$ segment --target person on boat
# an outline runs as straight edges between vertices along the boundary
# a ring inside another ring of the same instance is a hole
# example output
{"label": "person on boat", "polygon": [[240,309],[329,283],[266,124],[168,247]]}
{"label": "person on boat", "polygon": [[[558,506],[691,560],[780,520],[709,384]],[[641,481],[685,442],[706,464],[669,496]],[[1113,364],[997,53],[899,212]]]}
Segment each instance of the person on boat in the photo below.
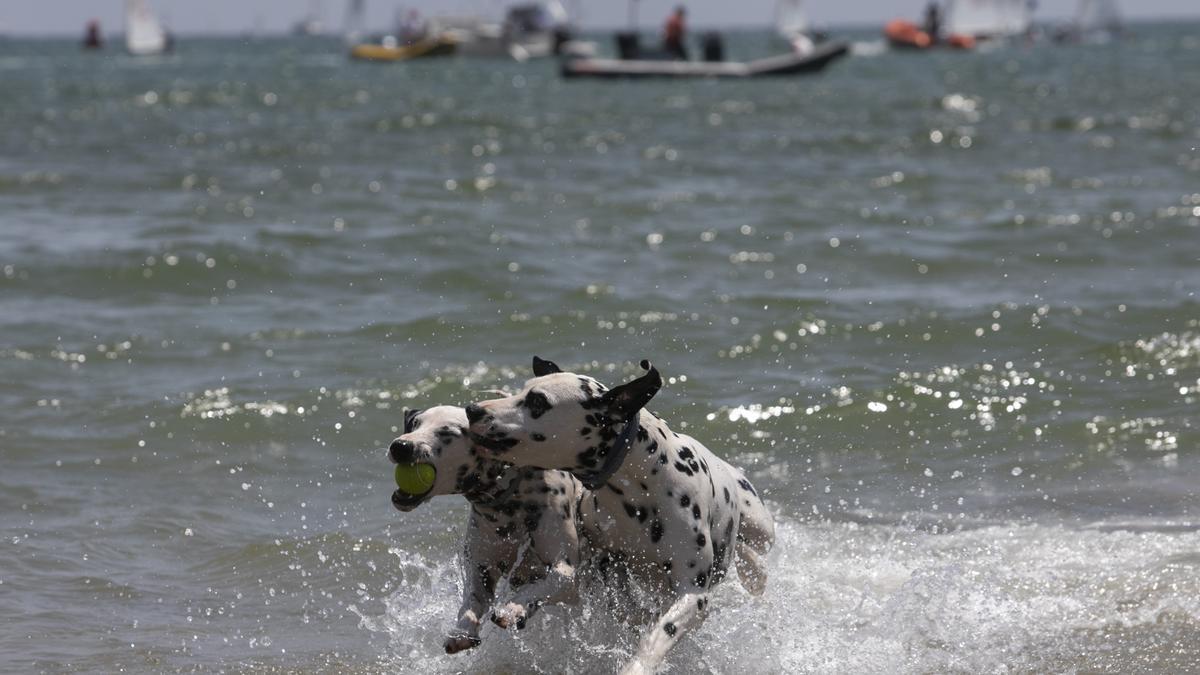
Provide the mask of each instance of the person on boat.
{"label": "person on boat", "polygon": [[685,21],[686,9],[681,5],[676,7],[665,23],[663,34],[663,50],[675,58],[681,60],[687,60],[688,56],[684,40],[686,31]]}
{"label": "person on boat", "polygon": [[103,40],[101,35],[99,21],[93,18],[86,24],[84,41],[82,45],[84,49],[99,49],[103,47]]}
{"label": "person on boat", "polygon": [[929,36],[931,42],[935,43],[940,41],[941,24],[941,10],[937,2],[929,2],[926,8],[923,29]]}

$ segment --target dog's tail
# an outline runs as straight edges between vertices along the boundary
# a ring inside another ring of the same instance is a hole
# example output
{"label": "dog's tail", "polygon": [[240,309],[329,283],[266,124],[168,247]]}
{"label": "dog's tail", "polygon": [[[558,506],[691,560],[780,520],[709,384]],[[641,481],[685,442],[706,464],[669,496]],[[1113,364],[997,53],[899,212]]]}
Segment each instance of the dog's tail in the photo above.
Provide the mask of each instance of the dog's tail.
{"label": "dog's tail", "polygon": [[737,559],[735,564],[743,587],[751,594],[757,596],[764,592],[767,580],[766,556],[775,541],[775,529],[773,520],[769,512],[748,481],[743,478],[739,482],[742,486],[740,497],[742,502],[737,540]]}

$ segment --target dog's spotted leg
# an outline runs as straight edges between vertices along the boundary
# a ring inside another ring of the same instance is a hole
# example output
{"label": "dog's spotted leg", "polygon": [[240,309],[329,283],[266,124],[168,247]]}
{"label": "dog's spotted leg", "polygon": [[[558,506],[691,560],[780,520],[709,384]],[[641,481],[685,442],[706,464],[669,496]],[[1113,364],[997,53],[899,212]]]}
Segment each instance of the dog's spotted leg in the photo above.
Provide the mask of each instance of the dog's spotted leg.
{"label": "dog's spotted leg", "polygon": [[689,631],[701,625],[708,611],[709,605],[709,594],[706,590],[681,594],[658,619],[640,641],[634,659],[625,665],[620,675],[652,675],[662,662],[669,650]]}
{"label": "dog's spotted leg", "polygon": [[517,589],[510,602],[496,609],[492,618],[495,623],[504,628],[515,627],[519,629],[545,604],[574,603],[578,601],[577,584],[575,572],[580,560],[580,543],[574,524],[576,520],[576,488],[570,479],[563,477],[554,480],[549,487],[558,498],[550,500],[536,516],[536,521],[532,516],[526,523],[531,539],[522,552],[518,566],[520,571],[534,580]]}
{"label": "dog's spotted leg", "polygon": [[575,566],[564,560],[560,560],[548,568],[543,578],[521,587],[508,603],[494,611],[492,621],[502,628],[524,628],[527,622],[544,604],[573,603],[577,601]]}
{"label": "dog's spotted leg", "polygon": [[494,600],[496,584],[506,570],[511,568],[516,556],[515,547],[505,542],[495,535],[494,529],[482,522],[472,509],[467,531],[465,549],[463,555],[463,596],[455,628],[448,634],[444,642],[445,653],[452,654],[480,645],[479,631],[482,621]]}

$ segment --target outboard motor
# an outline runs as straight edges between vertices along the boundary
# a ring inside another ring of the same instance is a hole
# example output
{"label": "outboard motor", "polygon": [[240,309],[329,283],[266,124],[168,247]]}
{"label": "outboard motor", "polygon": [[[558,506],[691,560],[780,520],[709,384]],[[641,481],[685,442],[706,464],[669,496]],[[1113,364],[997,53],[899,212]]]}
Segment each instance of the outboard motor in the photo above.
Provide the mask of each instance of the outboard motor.
{"label": "outboard motor", "polygon": [[640,58],[639,35],[635,32],[618,32],[616,35],[617,53],[619,58],[623,60],[630,60]]}
{"label": "outboard motor", "polygon": [[719,33],[715,32],[707,32],[702,37],[702,46],[703,60],[707,62],[722,62],[724,59],[724,52],[723,41]]}

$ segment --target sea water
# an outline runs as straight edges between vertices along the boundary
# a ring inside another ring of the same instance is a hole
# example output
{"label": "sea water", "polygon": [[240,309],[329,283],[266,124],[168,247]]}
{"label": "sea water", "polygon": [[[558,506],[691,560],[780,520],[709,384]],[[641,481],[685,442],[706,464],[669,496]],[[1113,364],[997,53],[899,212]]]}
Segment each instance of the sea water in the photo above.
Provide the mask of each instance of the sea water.
{"label": "sea water", "polygon": [[[866,47],[818,77],[759,81],[563,82],[550,61],[525,64],[448,59],[390,65],[351,63],[335,40],[180,39],[174,55],[146,59],[80,52],[73,40],[0,41],[0,617],[0,671],[610,672],[634,647],[638,633],[589,596],[580,607],[549,608],[519,634],[486,627],[480,649],[449,657],[440,648],[462,588],[457,563],[468,509],[461,498],[441,497],[406,515],[390,507],[391,467],[383,449],[398,432],[404,408],[475,401],[526,379],[533,353],[612,384],[635,377],[637,360],[651,358],[668,381],[649,408],[745,470],[769,503],[779,528],[766,595],[752,599],[733,580],[718,587],[709,620],[668,656],[670,673],[1183,672],[1200,670],[1200,303],[1200,27],[1137,24],[1125,39],[1103,46],[1024,45],[978,53],[897,54]],[[730,53],[741,58],[774,51],[765,32],[730,36]]]}

